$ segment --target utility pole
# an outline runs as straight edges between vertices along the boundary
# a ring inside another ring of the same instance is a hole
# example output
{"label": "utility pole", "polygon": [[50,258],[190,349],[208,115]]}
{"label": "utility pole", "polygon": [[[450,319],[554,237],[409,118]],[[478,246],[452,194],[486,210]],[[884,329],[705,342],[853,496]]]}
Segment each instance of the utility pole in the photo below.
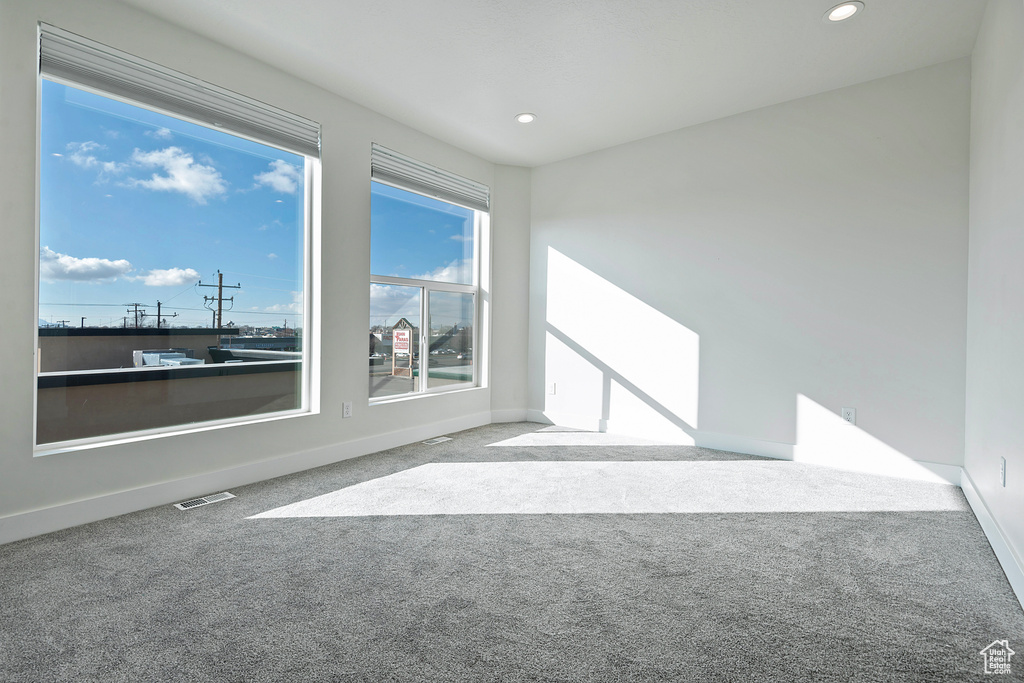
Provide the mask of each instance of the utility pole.
{"label": "utility pole", "polygon": [[86,318],[87,317],[83,316],[81,318],[81,327],[84,328],[84,322]]}
{"label": "utility pole", "polygon": [[[161,303],[158,299],[157,304],[158,311],[157,318],[157,327],[160,328],[162,324],[161,311]],[[171,317],[177,317],[179,313],[175,312]]]}
{"label": "utility pole", "polygon": [[125,305],[133,308],[126,309],[128,313],[134,313],[134,326],[137,330],[140,325],[140,312],[143,320],[146,315],[144,308],[140,311],[140,306],[145,305],[141,303],[130,303]]}
{"label": "utility pole", "polygon": [[218,284],[214,285],[204,284],[200,281],[197,286],[204,287],[217,287],[217,293],[216,297],[210,296],[204,296],[204,307],[207,302],[217,301],[217,306],[214,327],[219,329],[222,324],[223,303],[225,300],[233,303],[233,297],[225,299],[223,296],[223,289],[227,288],[240,289],[241,287],[240,283],[233,285],[223,285],[223,274],[218,269],[217,273],[218,277]]}
{"label": "utility pole", "polygon": [[[157,304],[157,309],[158,311],[156,315],[157,321],[156,327],[159,329],[162,325],[162,317],[161,310],[162,304],[158,299]],[[138,316],[142,318],[149,317],[153,317],[153,314],[148,314],[144,311]],[[178,313],[176,312],[170,317],[177,317]]]}
{"label": "utility pole", "polygon": [[58,320],[57,323],[58,327],[66,328],[68,323],[71,321],[65,320]]}

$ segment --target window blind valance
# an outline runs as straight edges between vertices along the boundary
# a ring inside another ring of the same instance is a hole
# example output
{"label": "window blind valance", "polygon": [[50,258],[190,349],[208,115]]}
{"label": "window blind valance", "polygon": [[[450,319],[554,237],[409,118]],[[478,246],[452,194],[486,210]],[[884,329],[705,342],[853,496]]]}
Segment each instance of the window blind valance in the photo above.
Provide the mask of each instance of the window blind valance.
{"label": "window blind valance", "polygon": [[464,207],[485,212],[489,212],[489,186],[480,183],[416,160],[373,143],[371,155],[371,176],[373,180],[435,198]]}
{"label": "window blind valance", "polygon": [[66,81],[71,85],[80,85],[205,124],[210,124],[251,139],[308,156],[320,157],[320,125],[315,122],[219,87],[47,24],[40,24],[40,73],[45,76]]}

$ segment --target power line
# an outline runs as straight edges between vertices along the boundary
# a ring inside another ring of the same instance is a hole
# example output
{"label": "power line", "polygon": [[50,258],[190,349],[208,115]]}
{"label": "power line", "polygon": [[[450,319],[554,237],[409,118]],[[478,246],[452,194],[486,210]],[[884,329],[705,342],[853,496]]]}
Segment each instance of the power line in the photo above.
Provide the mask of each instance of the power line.
{"label": "power line", "polygon": [[[126,304],[75,303],[61,303],[41,302],[39,306],[61,306],[84,307],[99,307],[120,308]],[[190,311],[207,311],[211,309],[205,308],[177,307],[164,306],[163,308],[167,310]],[[246,315],[267,315],[280,316],[282,312],[250,311],[239,312]],[[303,315],[301,311],[297,312],[289,311],[288,315]],[[118,315],[116,316],[111,316],[112,320],[122,316]],[[148,306],[140,303],[139,306]]]}
{"label": "power line", "polygon": [[[236,315],[268,315],[280,317],[283,313],[294,316],[303,316],[302,312],[281,312],[253,311],[240,311]],[[207,308],[172,307],[167,306],[164,310],[183,311],[207,311],[212,310]]]}
{"label": "power line", "polygon": [[183,290],[166,300],[170,301],[184,293],[195,289],[197,283],[193,283],[187,287]]}
{"label": "power line", "polygon": [[248,277],[252,277],[273,280],[288,282],[299,284],[302,280],[297,280],[290,278],[278,278],[269,276],[252,274],[242,273],[231,271],[225,271],[226,274],[233,274]]}

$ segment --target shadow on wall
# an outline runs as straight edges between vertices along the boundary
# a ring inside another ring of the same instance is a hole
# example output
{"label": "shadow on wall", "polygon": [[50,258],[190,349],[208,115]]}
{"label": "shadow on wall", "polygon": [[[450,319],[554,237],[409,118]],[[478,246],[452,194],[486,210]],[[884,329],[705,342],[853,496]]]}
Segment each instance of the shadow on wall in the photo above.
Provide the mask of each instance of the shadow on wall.
{"label": "shadow on wall", "polygon": [[700,335],[555,249],[548,246],[547,257],[546,322],[544,330],[544,416],[555,424],[594,431],[634,435],[669,443],[703,446],[777,457],[853,471],[940,482],[938,475],[805,395],[796,394],[795,444],[783,444],[751,438],[701,432],[698,428],[700,357]]}
{"label": "shadow on wall", "polygon": [[547,253],[547,287],[545,339],[545,414],[559,424],[598,431],[640,431],[649,437],[692,445],[698,424],[699,335],[552,248]]}

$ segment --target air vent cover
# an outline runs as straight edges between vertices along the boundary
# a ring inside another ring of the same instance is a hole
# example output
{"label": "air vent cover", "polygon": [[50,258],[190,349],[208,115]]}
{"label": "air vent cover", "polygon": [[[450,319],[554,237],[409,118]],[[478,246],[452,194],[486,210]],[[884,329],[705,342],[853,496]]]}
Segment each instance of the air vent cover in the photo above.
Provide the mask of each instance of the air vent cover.
{"label": "air vent cover", "polygon": [[421,443],[428,445],[433,445],[453,440],[449,437],[442,436],[427,440]]}
{"label": "air vent cover", "polygon": [[181,510],[186,510],[205,505],[236,497],[228,492],[220,492],[222,493],[213,494],[203,497],[193,499],[176,504],[175,507]]}

